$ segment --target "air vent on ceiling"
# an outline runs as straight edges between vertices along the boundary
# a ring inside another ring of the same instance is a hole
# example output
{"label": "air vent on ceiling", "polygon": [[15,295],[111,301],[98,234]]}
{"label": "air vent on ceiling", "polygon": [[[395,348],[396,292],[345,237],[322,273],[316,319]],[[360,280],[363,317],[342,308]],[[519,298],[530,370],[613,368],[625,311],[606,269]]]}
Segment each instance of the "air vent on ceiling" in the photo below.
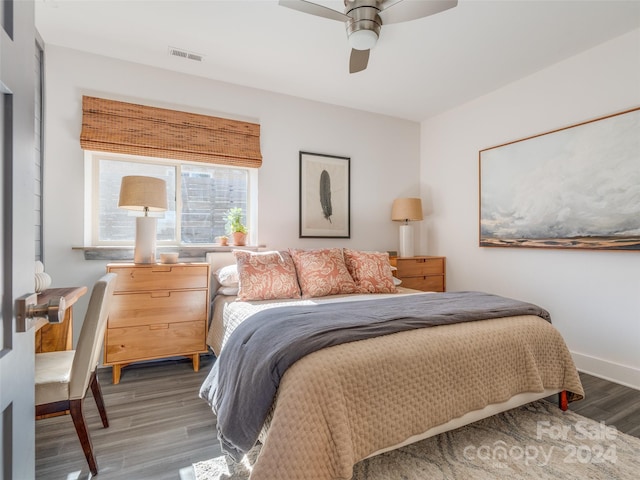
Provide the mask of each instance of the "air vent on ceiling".
{"label": "air vent on ceiling", "polygon": [[169,53],[170,55],[188,59],[200,62],[203,60],[203,55],[177,48],[169,46]]}

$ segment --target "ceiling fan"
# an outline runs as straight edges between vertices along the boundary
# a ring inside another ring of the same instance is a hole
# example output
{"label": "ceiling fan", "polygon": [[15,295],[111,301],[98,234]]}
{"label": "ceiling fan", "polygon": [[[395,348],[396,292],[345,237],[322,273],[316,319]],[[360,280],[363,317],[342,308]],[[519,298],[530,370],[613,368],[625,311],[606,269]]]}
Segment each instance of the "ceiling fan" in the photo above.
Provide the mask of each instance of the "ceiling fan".
{"label": "ceiling fan", "polygon": [[349,73],[356,73],[367,68],[370,50],[377,42],[382,25],[408,21],[432,15],[457,6],[458,0],[411,0],[407,1],[399,0],[344,0],[345,8],[344,13],[306,0],[279,0],[279,5],[310,14],[326,18],[345,22],[349,43],[352,48],[349,65]]}

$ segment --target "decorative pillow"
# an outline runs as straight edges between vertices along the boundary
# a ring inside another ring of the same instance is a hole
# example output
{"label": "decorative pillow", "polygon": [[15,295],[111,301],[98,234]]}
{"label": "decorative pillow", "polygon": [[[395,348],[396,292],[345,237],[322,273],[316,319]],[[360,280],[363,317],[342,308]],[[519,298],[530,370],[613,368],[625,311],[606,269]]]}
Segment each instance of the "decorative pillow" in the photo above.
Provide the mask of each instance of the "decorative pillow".
{"label": "decorative pillow", "polygon": [[376,252],[368,252],[353,250],[345,248],[344,253],[345,263],[349,272],[361,293],[396,293],[397,289],[394,282],[388,253]]}
{"label": "decorative pillow", "polygon": [[345,264],[342,249],[338,248],[330,249],[304,250],[290,250],[296,269],[303,298],[307,298],[341,294],[357,293],[358,289]]}
{"label": "decorative pillow", "polygon": [[232,264],[221,268],[216,271],[216,275],[217,279],[221,286],[230,287],[238,287],[239,281],[237,266],[236,264]]}
{"label": "decorative pillow", "polygon": [[262,300],[292,298],[300,298],[300,290],[297,279],[295,267],[290,255],[287,251],[280,252],[276,251],[270,252],[254,252],[234,250],[239,278],[239,290],[237,300],[245,301],[252,300]]}

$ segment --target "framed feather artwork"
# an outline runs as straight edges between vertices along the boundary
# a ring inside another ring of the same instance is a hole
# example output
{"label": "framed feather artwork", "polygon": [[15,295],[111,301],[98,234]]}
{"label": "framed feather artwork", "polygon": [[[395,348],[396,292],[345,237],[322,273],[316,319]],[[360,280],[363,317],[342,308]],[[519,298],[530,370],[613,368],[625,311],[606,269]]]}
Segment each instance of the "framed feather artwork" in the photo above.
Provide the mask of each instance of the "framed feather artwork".
{"label": "framed feather artwork", "polygon": [[350,158],[337,156],[299,151],[300,171],[299,197],[300,205],[299,238],[350,238]]}

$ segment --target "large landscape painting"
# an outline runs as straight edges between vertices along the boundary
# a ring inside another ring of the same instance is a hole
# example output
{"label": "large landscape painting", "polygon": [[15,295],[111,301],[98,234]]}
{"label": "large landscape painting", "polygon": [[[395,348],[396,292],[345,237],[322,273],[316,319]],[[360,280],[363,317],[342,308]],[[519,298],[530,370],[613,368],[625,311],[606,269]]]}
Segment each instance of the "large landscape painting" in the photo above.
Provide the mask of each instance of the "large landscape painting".
{"label": "large landscape painting", "polygon": [[589,249],[640,250],[640,108],[627,111],[480,151],[480,246],[503,247],[583,248]]}

